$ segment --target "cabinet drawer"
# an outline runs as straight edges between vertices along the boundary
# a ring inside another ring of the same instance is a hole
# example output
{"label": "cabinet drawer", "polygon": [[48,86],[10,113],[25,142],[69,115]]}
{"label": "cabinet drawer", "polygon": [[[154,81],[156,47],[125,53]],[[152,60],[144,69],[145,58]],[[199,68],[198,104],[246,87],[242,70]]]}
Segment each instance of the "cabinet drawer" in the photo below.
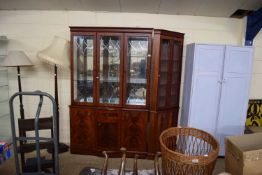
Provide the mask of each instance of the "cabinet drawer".
{"label": "cabinet drawer", "polygon": [[107,119],[105,118],[112,119],[119,119],[120,115],[121,115],[121,111],[117,109],[109,108],[105,109],[96,109],[96,117],[101,118]]}

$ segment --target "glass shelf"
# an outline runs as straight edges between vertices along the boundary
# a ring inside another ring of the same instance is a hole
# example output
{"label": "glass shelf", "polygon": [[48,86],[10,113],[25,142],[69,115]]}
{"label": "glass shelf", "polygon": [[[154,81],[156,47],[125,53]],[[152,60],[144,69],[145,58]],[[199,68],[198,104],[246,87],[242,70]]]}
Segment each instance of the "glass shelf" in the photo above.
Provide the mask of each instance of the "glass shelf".
{"label": "glass shelf", "polygon": [[130,78],[128,82],[128,83],[135,84],[146,84],[147,82],[145,81],[148,81],[144,78]]}
{"label": "glass shelf", "polygon": [[105,98],[107,99],[100,98],[99,101],[101,103],[115,104],[119,104],[119,98]]}
{"label": "glass shelf", "polygon": [[87,97],[85,98],[77,99],[74,101],[83,102],[87,102],[92,103],[93,102],[93,98],[91,97]]}
{"label": "glass shelf", "polygon": [[130,105],[145,105],[146,104],[146,100],[144,99],[132,98],[128,98],[127,100],[127,104]]}
{"label": "glass shelf", "polygon": [[115,83],[120,81],[118,77],[113,77],[103,78],[104,77],[100,78],[100,84],[106,82],[107,83],[111,83],[109,82]]}
{"label": "glass shelf", "polygon": [[93,77],[88,77],[85,79],[83,78],[75,79],[74,82],[82,81],[86,81],[85,80],[89,82],[93,82]]}

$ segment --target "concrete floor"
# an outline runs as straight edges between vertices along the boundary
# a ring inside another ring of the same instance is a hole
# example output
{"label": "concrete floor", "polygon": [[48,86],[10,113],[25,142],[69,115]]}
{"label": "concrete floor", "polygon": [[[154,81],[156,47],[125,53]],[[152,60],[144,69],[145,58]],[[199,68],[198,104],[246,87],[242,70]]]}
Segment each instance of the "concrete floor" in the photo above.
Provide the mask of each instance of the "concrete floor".
{"label": "concrete floor", "polygon": [[[104,160],[104,158],[94,156],[82,155],[70,154],[70,152],[66,152],[59,155],[60,169],[60,175],[79,175],[79,174],[84,167],[89,167],[102,168]],[[4,164],[0,165],[0,175],[15,175],[15,168],[14,159],[12,156],[12,158],[4,163]],[[153,169],[154,165],[154,164],[153,160],[147,160],[139,159],[138,162],[138,169]],[[216,175],[222,172],[224,172],[225,168],[224,163],[224,159],[222,158],[218,158],[216,164],[216,166],[214,170],[213,175]],[[120,165],[121,160],[118,158],[113,158],[109,159],[109,166],[108,168],[118,169]],[[127,159],[127,163],[126,168],[128,169],[132,169],[134,160],[132,159]]]}

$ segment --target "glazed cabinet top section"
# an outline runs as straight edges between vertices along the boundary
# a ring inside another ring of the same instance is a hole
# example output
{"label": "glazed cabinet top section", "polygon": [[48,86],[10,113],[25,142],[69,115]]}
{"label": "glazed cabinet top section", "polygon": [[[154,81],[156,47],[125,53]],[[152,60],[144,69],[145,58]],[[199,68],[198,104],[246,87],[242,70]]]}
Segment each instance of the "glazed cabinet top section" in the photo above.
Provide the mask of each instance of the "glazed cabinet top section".
{"label": "glazed cabinet top section", "polygon": [[[140,28],[114,28],[92,27],[70,27],[71,33],[71,98],[72,104],[77,105],[103,106],[114,107],[139,108],[147,108],[151,105],[161,108],[168,106],[176,105],[177,97],[179,94],[181,63],[183,40],[183,34],[169,31]],[[152,50],[153,48],[157,50],[154,56]],[[151,96],[158,97],[154,100]]]}

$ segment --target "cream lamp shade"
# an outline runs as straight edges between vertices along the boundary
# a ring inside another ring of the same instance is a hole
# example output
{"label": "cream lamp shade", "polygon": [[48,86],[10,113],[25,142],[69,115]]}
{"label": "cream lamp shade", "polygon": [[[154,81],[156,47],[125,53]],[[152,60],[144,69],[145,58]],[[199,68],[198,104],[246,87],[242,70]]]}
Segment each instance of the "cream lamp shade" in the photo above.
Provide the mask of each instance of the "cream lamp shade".
{"label": "cream lamp shade", "polygon": [[15,51],[10,51],[3,61],[0,66],[5,67],[13,67],[22,66],[20,67],[29,66],[33,66],[33,64],[28,57],[23,51],[17,50],[13,50]]}
{"label": "cream lamp shade", "polygon": [[53,39],[52,43],[45,49],[41,51],[39,51],[37,55],[39,59],[49,64],[54,65],[61,68],[69,68],[69,58],[70,52],[69,47],[70,49],[69,42],[67,40],[57,36],[56,35]]}

